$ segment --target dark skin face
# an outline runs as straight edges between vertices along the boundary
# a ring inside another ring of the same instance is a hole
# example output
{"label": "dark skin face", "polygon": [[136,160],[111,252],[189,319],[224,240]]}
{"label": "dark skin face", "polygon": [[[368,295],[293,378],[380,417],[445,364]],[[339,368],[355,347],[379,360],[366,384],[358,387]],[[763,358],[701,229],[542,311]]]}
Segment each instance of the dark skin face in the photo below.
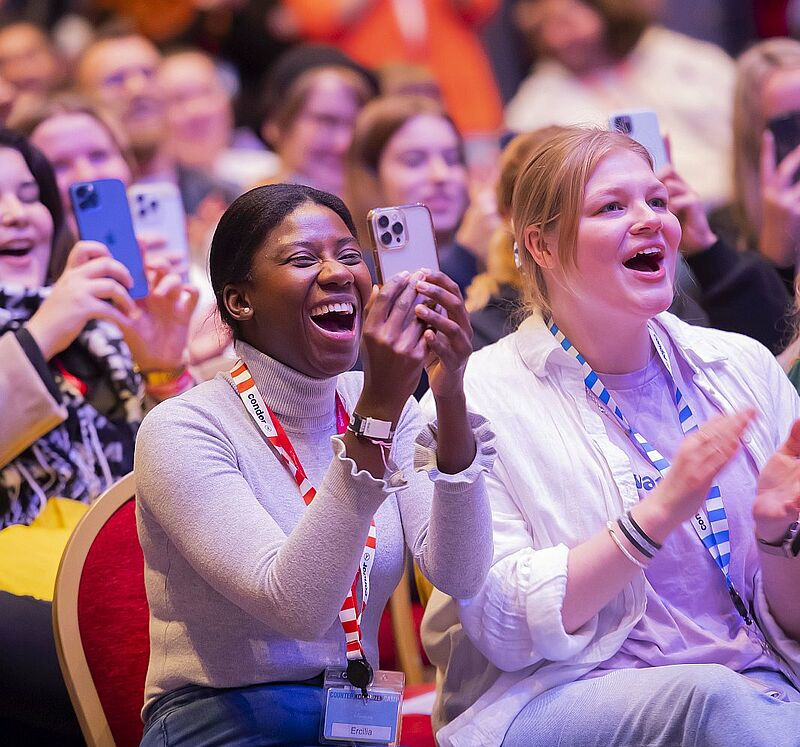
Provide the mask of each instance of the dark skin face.
{"label": "dark skin face", "polygon": [[355,362],[358,354],[364,307],[370,295],[372,284],[368,268],[363,261],[360,247],[340,217],[331,209],[312,203],[306,203],[299,206],[268,234],[262,246],[254,253],[249,280],[226,286],[223,293],[227,309],[238,322],[241,339],[273,358],[310,377],[327,378],[349,370]]}

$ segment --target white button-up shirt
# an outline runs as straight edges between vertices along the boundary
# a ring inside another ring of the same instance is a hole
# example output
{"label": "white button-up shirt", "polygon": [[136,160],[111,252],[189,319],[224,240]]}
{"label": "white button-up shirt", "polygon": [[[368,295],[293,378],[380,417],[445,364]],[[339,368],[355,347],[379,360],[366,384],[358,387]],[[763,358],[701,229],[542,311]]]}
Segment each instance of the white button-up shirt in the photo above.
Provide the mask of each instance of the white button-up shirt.
{"label": "white button-up shirt", "polygon": [[[479,595],[460,604],[461,623],[470,639],[447,653],[449,669],[474,671],[477,651],[501,672],[494,683],[474,704],[437,734],[440,745],[453,747],[500,745],[513,718],[536,696],[557,685],[574,681],[615,654],[645,611],[645,578],[642,572],[585,625],[570,635],[563,628],[561,610],[566,588],[568,549],[582,543],[639,501],[628,455],[610,440],[596,400],[586,391],[579,363],[563,351],[538,315],[527,318],[516,332],[471,356],[464,381],[469,409],[490,418],[496,434],[497,460],[486,482],[493,510],[494,556],[492,569]],[[666,312],[652,320],[660,337],[670,339],[693,373],[693,385],[721,412],[730,413],[752,406],[758,414],[742,441],[759,470],[786,438],[794,420],[800,416],[800,398],[771,354],[761,344],[740,335],[689,326]],[[786,675],[800,683],[800,644],[787,638],[769,613],[757,569],[755,609],[762,630],[781,657]]]}

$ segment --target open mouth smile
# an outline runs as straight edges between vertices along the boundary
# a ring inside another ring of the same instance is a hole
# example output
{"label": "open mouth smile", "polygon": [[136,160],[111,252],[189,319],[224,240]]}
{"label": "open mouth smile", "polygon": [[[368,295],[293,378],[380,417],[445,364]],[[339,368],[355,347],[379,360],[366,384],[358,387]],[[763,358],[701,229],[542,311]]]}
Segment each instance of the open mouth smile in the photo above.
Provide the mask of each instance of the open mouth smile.
{"label": "open mouth smile", "polygon": [[309,315],[312,324],[327,336],[337,339],[346,339],[352,337],[355,331],[356,309],[352,302],[336,302],[317,305],[310,310]]}
{"label": "open mouth smile", "polygon": [[660,275],[664,267],[664,251],[661,247],[655,246],[643,248],[622,263],[627,269],[641,274]]}

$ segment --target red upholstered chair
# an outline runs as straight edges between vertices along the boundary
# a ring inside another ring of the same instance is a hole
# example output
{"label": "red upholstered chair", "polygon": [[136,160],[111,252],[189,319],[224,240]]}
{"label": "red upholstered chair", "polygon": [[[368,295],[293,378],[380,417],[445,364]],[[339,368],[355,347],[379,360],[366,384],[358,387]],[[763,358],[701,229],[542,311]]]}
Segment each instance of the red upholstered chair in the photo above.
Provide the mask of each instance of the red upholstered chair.
{"label": "red upholstered chair", "polygon": [[[54,632],[59,659],[70,696],[89,747],[134,747],[140,743],[143,727],[140,718],[149,653],[148,610],[144,584],[143,557],[136,532],[134,508],[135,485],[132,472],[99,497],[78,525],[68,543],[57,576],[53,607]],[[417,709],[411,700],[432,691],[433,685],[423,684],[419,640],[412,617],[408,576],[404,576],[391,601],[391,626],[400,665],[407,671],[406,700],[411,702],[412,713],[403,716],[401,743],[406,747],[436,747],[426,706]]]}
{"label": "red upholstered chair", "polygon": [[143,573],[143,557],[136,532],[134,509],[134,481],[132,473],[123,478],[98,498],[77,526],[67,545],[57,576],[53,606],[54,632],[59,659],[70,696],[89,747],[133,747],[140,742],[143,728],[140,718],[149,653],[148,612]]}

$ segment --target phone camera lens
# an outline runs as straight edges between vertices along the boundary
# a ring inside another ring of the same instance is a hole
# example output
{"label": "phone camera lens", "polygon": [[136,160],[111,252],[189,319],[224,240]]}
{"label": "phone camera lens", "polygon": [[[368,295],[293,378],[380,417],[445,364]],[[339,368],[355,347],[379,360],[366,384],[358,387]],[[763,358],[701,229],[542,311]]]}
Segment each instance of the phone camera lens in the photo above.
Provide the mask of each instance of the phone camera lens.
{"label": "phone camera lens", "polygon": [[632,122],[630,116],[617,117],[615,121],[616,129],[620,132],[624,134],[629,134],[632,130]]}
{"label": "phone camera lens", "polygon": [[394,234],[398,235],[402,233],[403,229],[403,225],[399,221],[392,224],[392,228],[391,229]]}
{"label": "phone camera lens", "polygon": [[77,188],[77,196],[80,198],[85,198],[90,192],[90,188],[86,185],[82,185]]}
{"label": "phone camera lens", "polygon": [[387,228],[389,224],[389,218],[385,215],[381,215],[378,220],[378,224],[380,228]]}
{"label": "phone camera lens", "polygon": [[146,214],[147,213],[146,208],[143,207],[138,210],[140,217],[144,217]]}
{"label": "phone camera lens", "polygon": [[158,206],[158,202],[154,200],[150,202],[150,208],[153,210],[157,210]]}
{"label": "phone camera lens", "polygon": [[381,239],[382,243],[387,244],[387,245],[391,243],[392,239],[392,234],[387,231],[381,234]]}

